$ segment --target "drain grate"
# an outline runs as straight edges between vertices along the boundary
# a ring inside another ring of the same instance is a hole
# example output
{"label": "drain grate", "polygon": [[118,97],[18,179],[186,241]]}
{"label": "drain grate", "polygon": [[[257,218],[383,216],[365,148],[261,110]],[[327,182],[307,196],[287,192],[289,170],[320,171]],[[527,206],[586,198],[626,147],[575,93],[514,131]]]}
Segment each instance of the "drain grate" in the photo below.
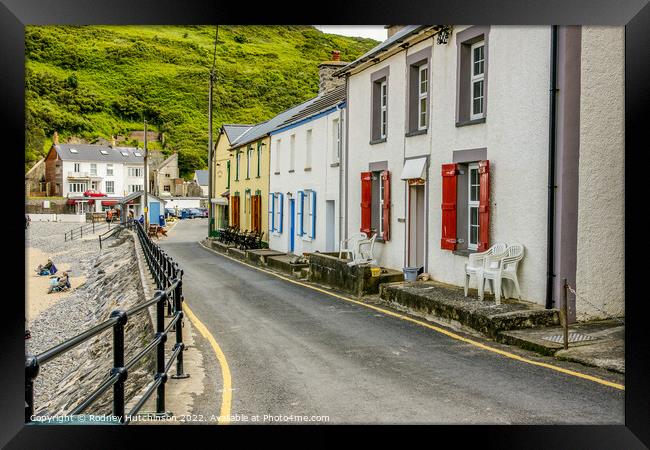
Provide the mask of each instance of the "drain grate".
{"label": "drain grate", "polygon": [[[596,340],[597,338],[579,333],[575,332],[568,332],[568,343],[572,343],[585,341]],[[553,335],[551,336],[547,336],[542,338],[542,339],[557,343],[563,343],[563,335]]]}

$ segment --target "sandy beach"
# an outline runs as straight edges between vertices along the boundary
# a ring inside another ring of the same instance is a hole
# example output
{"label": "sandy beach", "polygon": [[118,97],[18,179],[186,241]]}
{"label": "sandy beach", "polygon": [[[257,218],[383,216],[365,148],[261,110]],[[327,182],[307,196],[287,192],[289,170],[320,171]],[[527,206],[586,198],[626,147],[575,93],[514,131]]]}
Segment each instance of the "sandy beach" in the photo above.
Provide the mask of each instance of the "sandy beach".
{"label": "sandy beach", "polygon": [[66,292],[58,292],[47,294],[49,288],[50,280],[50,276],[38,276],[34,269],[40,264],[45,264],[48,257],[52,257],[54,263],[58,270],[57,274],[70,269],[71,265],[69,263],[57,262],[56,255],[49,255],[37,248],[31,247],[26,247],[26,260],[25,275],[26,291],[25,306],[26,318],[30,321],[34,319],[41,313],[54,304],[70,295],[77,288],[85,282],[86,277],[80,274],[70,273],[70,281],[72,289]]}

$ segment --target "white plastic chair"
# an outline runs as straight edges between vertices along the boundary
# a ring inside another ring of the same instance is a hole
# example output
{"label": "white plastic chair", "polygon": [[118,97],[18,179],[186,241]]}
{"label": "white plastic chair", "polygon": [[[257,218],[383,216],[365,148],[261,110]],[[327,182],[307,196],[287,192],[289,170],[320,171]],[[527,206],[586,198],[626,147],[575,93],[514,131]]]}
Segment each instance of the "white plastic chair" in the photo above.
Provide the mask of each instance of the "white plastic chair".
{"label": "white plastic chair", "polygon": [[355,253],[357,246],[358,241],[367,240],[368,238],[367,234],[363,232],[358,233],[354,233],[349,236],[348,239],[342,240],[340,242],[339,259],[341,259],[343,252],[351,254],[351,259],[354,260],[356,259]]}
{"label": "white plastic chair", "polygon": [[352,266],[357,265],[370,263],[371,264],[378,264],[374,258],[374,244],[377,236],[376,232],[370,239],[364,239],[356,241],[355,247],[353,251],[354,256],[353,261],[347,263],[348,266]]}
{"label": "white plastic chair", "polygon": [[485,252],[475,253],[471,253],[469,256],[469,260],[465,265],[465,273],[464,294],[466,298],[468,295],[469,282],[472,275],[476,277],[478,270],[483,269],[485,260],[488,256],[505,254],[507,243],[496,243]]}
{"label": "white plastic chair", "polygon": [[[477,276],[479,283],[479,299],[483,301],[484,284],[485,280],[493,280],[495,285],[495,292],[494,292],[496,304],[499,305],[502,293],[502,279],[507,279],[513,282],[517,294],[517,298],[521,300],[521,294],[517,274],[518,263],[524,258],[524,247],[521,243],[508,246],[505,254],[501,256],[496,255],[487,257],[483,268],[477,272]],[[492,267],[494,262],[497,267]]]}

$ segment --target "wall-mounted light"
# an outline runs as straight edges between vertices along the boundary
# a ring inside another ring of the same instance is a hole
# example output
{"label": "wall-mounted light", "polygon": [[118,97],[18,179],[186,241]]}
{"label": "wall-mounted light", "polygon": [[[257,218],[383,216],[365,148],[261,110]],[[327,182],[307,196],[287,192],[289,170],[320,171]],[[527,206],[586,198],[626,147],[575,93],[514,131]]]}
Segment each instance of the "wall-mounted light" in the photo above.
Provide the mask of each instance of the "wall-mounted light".
{"label": "wall-mounted light", "polygon": [[450,26],[445,26],[438,32],[437,37],[437,44],[439,45],[443,44],[447,44],[450,36],[452,32],[452,27]]}

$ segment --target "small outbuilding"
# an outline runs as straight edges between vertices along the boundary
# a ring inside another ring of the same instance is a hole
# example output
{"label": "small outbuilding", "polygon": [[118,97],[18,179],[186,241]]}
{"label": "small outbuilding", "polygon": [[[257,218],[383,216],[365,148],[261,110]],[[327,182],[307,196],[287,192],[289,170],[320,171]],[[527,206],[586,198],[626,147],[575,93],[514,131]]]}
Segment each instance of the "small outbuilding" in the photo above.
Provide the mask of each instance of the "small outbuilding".
{"label": "small outbuilding", "polygon": [[[133,218],[138,219],[144,212],[143,203],[144,191],[137,191],[119,200],[119,209],[123,212],[120,216],[123,223],[131,216],[131,211]],[[147,194],[147,200],[149,215],[149,223],[158,224],[160,215],[164,215],[165,200],[151,194]]]}

